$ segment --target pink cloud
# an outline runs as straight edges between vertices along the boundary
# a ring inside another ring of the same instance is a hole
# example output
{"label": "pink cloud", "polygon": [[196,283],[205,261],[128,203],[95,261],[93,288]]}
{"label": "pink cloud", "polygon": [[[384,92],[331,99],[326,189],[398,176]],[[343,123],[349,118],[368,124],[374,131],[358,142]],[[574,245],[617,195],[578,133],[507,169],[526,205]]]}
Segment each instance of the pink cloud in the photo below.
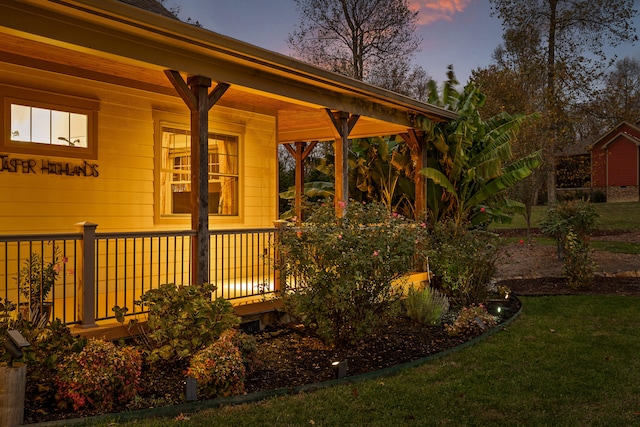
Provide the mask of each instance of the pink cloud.
{"label": "pink cloud", "polygon": [[473,0],[409,0],[409,7],[413,10],[419,10],[419,25],[428,25],[439,20],[451,21],[456,13],[462,13]]}

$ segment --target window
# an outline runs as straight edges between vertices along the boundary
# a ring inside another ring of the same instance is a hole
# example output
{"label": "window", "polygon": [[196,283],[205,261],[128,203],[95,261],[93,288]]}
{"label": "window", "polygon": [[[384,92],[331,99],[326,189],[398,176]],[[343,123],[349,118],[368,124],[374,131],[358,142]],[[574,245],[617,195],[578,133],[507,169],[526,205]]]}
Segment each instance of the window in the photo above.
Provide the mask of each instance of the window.
{"label": "window", "polygon": [[0,148],[4,151],[29,154],[92,159],[97,159],[97,145],[95,140],[97,120],[98,101],[8,86],[0,86],[0,94],[3,98],[4,114],[4,125],[9,129],[3,129],[3,137],[0,142]]}
{"label": "window", "polygon": [[16,104],[11,104],[11,141],[65,146],[83,148],[87,148],[88,134],[88,118],[87,114],[81,114]]}
{"label": "window", "polygon": [[[190,131],[172,126],[162,126],[162,143],[160,189],[160,208],[162,214],[187,214],[191,212],[191,172]],[[239,163],[238,148],[238,137],[234,136],[215,133],[209,133],[208,144],[208,175],[209,214],[234,216],[238,214]]]}

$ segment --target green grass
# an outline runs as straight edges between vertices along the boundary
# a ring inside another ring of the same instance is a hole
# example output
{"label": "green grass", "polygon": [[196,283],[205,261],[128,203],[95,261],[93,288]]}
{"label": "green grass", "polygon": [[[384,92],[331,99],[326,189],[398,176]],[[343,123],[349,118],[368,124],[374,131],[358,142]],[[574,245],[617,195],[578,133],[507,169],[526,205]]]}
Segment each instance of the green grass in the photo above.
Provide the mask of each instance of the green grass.
{"label": "green grass", "polygon": [[[607,229],[640,230],[640,202],[627,202],[625,203],[597,203],[593,205],[600,217],[600,224],[598,228]],[[548,208],[547,206],[534,206],[532,213],[532,227],[537,227],[544,216]],[[512,224],[498,225],[495,226],[496,229],[513,228],[526,228],[526,221],[522,215],[518,215],[513,218]]]}
{"label": "green grass", "polygon": [[615,296],[566,296],[554,297],[523,298],[524,313],[505,330],[476,345],[416,368],[408,369],[393,377],[337,386],[307,394],[270,399],[264,402],[204,411],[188,415],[188,422],[170,419],[148,420],[122,425],[133,426],[360,426],[438,426],[442,425],[499,426],[533,425],[538,426],[601,426],[640,425],[640,333],[640,298]]}
{"label": "green grass", "polygon": [[600,241],[593,239],[591,242],[591,247],[598,250],[617,253],[634,254],[640,254],[640,243],[626,242]]}

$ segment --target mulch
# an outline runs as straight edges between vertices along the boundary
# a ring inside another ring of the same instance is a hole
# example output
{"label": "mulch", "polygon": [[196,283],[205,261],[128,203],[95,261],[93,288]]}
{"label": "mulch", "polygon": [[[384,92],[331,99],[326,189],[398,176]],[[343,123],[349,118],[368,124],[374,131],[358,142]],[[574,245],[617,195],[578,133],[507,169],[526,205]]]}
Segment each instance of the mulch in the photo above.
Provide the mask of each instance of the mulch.
{"label": "mulch", "polygon": [[640,296],[640,277],[620,277],[595,277],[593,283],[588,287],[576,290],[569,288],[564,278],[552,277],[521,279],[508,279],[500,281],[499,284],[506,286],[516,295],[521,296],[550,295],[561,295],[582,294]]}

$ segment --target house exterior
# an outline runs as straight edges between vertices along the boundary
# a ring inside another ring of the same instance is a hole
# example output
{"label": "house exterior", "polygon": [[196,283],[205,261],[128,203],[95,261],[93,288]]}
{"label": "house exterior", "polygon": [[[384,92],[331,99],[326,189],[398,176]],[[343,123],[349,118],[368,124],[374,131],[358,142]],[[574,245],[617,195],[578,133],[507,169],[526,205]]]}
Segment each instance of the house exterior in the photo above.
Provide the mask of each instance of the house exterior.
{"label": "house exterior", "polygon": [[623,122],[603,135],[588,147],[591,157],[591,186],[594,191],[602,191],[606,196],[608,202],[640,201],[640,127],[627,122]]}
{"label": "house exterior", "polygon": [[455,114],[176,20],[170,13],[156,13],[157,2],[142,0],[0,0],[0,199],[0,298],[23,301],[28,297],[18,292],[27,275],[23,267],[35,254],[40,257],[40,270],[50,266],[58,273],[52,295],[55,317],[90,328],[97,320],[113,318],[113,305],[131,306],[141,293],[162,283],[216,282],[220,296],[240,299],[274,287],[278,277],[267,264],[278,212],[277,145],[286,143],[303,161],[302,152],[316,141],[335,141],[337,166],[336,203],[348,200],[346,180],[346,151],[349,138],[391,134],[406,134],[416,150],[421,146],[414,119],[420,116],[436,121],[450,120]]}

